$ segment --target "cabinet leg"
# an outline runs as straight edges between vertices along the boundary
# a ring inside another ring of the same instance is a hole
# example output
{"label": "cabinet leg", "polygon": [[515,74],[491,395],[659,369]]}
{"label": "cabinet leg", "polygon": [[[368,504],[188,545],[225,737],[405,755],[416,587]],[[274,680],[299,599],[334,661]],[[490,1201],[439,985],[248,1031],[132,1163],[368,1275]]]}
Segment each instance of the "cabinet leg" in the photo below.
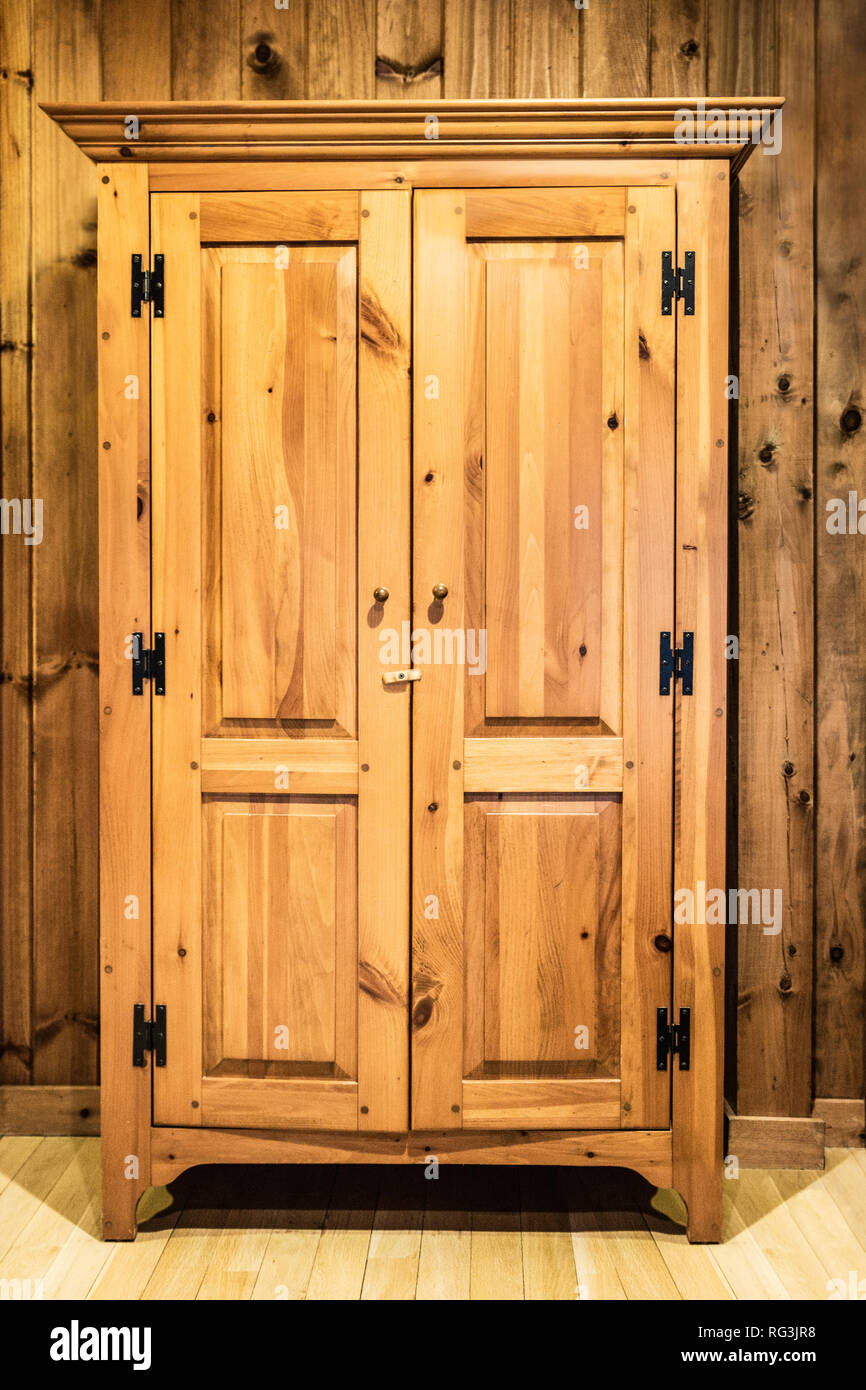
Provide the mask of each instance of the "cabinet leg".
{"label": "cabinet leg", "polygon": [[721,1175],[718,1164],[713,1163],[702,1167],[691,1167],[687,1181],[681,1180],[677,1187],[687,1206],[687,1236],[690,1243],[719,1243],[722,1237],[722,1198]]}
{"label": "cabinet leg", "polygon": [[103,1134],[102,1145],[102,1234],[104,1240],[134,1240],[137,1232],[136,1212],[139,1199],[148,1183],[142,1181],[136,1169],[135,1156],[123,1152]]}

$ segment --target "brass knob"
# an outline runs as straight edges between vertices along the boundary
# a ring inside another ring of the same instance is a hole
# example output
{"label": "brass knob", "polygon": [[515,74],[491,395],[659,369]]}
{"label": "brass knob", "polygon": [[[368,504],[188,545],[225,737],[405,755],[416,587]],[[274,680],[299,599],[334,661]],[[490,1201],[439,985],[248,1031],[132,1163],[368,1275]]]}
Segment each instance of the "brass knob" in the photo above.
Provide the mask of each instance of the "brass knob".
{"label": "brass knob", "polygon": [[440,602],[446,598],[448,594],[448,587],[445,585],[440,583],[435,585],[434,584],[432,591],[434,599]]}
{"label": "brass knob", "polygon": [[376,603],[384,603],[389,597],[389,590],[384,587],[380,586],[374,589],[373,595]]}

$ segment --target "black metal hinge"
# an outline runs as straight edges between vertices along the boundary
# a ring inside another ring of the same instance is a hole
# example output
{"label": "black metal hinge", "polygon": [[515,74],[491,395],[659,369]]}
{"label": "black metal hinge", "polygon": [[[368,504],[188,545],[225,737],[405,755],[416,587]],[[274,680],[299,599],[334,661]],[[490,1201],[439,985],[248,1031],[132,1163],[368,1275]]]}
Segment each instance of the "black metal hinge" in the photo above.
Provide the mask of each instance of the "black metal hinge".
{"label": "black metal hinge", "polygon": [[154,634],[153,650],[143,648],[143,633],[137,632],[132,634],[132,693],[139,696],[143,694],[143,683],[146,678],[153,681],[155,695],[165,695],[165,640],[164,633],[158,632]]}
{"label": "black metal hinge", "polygon": [[141,317],[143,303],[150,302],[153,306],[154,317],[160,318],[164,317],[165,260],[164,255],[155,255],[153,270],[149,271],[143,267],[141,254],[135,252],[132,256],[131,283],[131,317]]}
{"label": "black metal hinge", "polygon": [[692,632],[683,632],[683,644],[681,648],[672,648],[671,632],[663,631],[660,637],[659,694],[670,695],[671,681],[679,679],[681,683],[682,694],[691,696],[693,692],[694,636]]}
{"label": "black metal hinge", "polygon": [[153,1021],[145,1020],[145,1004],[135,1004],[133,1023],[133,1066],[142,1067],[146,1066],[145,1051],[152,1052],[155,1066],[162,1067],[166,1066],[166,1005],[157,1005],[154,1012],[155,1016]]}
{"label": "black metal hinge", "polygon": [[695,252],[689,251],[684,253],[684,267],[675,269],[673,263],[673,252],[662,252],[661,303],[661,315],[668,316],[672,314],[674,300],[682,300],[684,304],[684,313],[692,317],[695,312]]}
{"label": "black metal hinge", "polygon": [[690,1069],[691,1015],[689,1007],[680,1009],[679,1024],[668,1024],[668,1010],[664,1008],[657,1008],[657,1071],[667,1070],[669,1054],[679,1056],[679,1069],[685,1071]]}

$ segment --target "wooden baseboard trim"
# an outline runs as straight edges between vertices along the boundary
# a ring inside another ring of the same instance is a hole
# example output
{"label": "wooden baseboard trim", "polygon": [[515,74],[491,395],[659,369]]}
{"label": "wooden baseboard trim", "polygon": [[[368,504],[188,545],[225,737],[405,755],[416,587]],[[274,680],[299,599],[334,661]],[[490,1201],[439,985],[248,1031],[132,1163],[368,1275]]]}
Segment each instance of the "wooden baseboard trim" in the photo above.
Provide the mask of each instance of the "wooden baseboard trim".
{"label": "wooden baseboard trim", "polygon": [[817,1098],[813,1103],[813,1118],[825,1123],[825,1147],[863,1147],[866,1142],[866,1102],[862,1099]]}
{"label": "wooden baseboard trim", "polygon": [[737,1115],[728,1110],[728,1132],[726,1155],[736,1157],[741,1168],[757,1168],[820,1169],[824,1168],[825,1120],[817,1118]]}
{"label": "wooden baseboard trim", "polygon": [[436,1157],[440,1163],[578,1166],[623,1166],[637,1171],[656,1187],[672,1187],[672,1147],[670,1131],[596,1131],[579,1133],[560,1131],[494,1132],[447,1132],[399,1134],[335,1134],[238,1130],[155,1128],[151,1130],[151,1180],[154,1185],[166,1185],[186,1169],[200,1164],[251,1163],[425,1163]]}
{"label": "wooden baseboard trim", "polygon": [[21,1086],[0,1086],[0,1135],[37,1135],[54,1136],[77,1135],[99,1135],[99,1088],[94,1086]]}

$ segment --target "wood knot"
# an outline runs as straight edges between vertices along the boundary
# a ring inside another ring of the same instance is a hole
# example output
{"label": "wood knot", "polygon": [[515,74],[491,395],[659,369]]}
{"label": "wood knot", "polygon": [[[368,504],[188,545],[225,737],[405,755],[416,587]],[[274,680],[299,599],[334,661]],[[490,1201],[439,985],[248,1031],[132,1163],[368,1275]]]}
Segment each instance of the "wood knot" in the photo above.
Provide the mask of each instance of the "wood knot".
{"label": "wood knot", "polygon": [[398,350],[402,342],[399,332],[393,322],[383,308],[375,292],[365,288],[362,292],[360,306],[360,324],[362,341],[377,352],[390,355]]}
{"label": "wood knot", "polygon": [[257,75],[271,78],[278,72],[281,66],[281,60],[278,52],[273,46],[274,34],[267,32],[258,32],[249,40],[252,46],[247,58],[247,64]]}
{"label": "wood knot", "polygon": [[429,1021],[432,1014],[434,1000],[430,997],[426,996],[419,1000],[414,1009],[412,1019],[413,1025],[413,1029],[417,1031],[423,1028]]}

